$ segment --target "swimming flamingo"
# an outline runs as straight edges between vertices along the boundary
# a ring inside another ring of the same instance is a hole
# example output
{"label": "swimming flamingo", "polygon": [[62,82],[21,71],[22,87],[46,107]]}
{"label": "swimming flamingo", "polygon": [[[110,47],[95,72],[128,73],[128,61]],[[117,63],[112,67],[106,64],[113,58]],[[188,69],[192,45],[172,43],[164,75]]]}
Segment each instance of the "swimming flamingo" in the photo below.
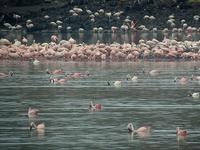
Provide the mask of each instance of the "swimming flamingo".
{"label": "swimming flamingo", "polygon": [[102,109],[102,105],[100,104],[95,104],[94,106],[93,101],[91,101],[89,106],[89,110],[93,111],[97,111]]}
{"label": "swimming flamingo", "polygon": [[9,77],[13,76],[14,73],[11,71],[10,70],[8,74],[4,73],[0,73],[0,78]]}
{"label": "swimming flamingo", "polygon": [[33,117],[37,116],[37,115],[39,111],[39,109],[29,107],[28,111],[28,115],[29,117]]}
{"label": "swimming flamingo", "polygon": [[60,79],[56,78],[52,78],[54,79],[50,79],[50,83],[59,84],[65,84],[68,78],[62,78]]}
{"label": "swimming flamingo", "polygon": [[183,130],[179,128],[181,127],[177,127],[176,130],[176,134],[179,136],[187,136],[188,134],[187,130]]}
{"label": "swimming flamingo", "polygon": [[35,65],[39,65],[40,63],[40,61],[36,59],[33,61],[34,66]]}
{"label": "swimming flamingo", "polygon": [[130,122],[127,126],[128,131],[131,133],[133,132],[134,133],[138,133],[136,134],[141,133],[143,132],[144,133],[149,133],[150,132],[150,128],[152,127],[148,126],[144,126],[137,129],[138,130],[134,129],[132,122],[131,124]]}
{"label": "swimming flamingo", "polygon": [[70,76],[73,78],[79,78],[83,75],[81,73],[77,72],[74,73]]}
{"label": "swimming flamingo", "polygon": [[130,80],[131,79],[131,75],[129,74],[126,75],[126,80]]}
{"label": "swimming flamingo", "polygon": [[31,122],[30,126],[30,130],[31,132],[33,128],[37,130],[38,131],[46,129],[45,128],[45,124],[44,123],[40,123],[36,125],[34,122]]}
{"label": "swimming flamingo", "polygon": [[180,84],[183,85],[184,85],[188,83],[188,79],[186,77],[182,77],[179,81]]}
{"label": "swimming flamingo", "polygon": [[159,75],[160,71],[155,69],[153,71],[152,69],[149,73],[151,76],[155,76]]}
{"label": "swimming flamingo", "polygon": [[115,87],[121,87],[121,81],[115,81],[114,84]]}
{"label": "swimming flamingo", "polygon": [[131,80],[133,81],[131,82],[138,82],[138,77],[137,76],[133,76]]}
{"label": "swimming flamingo", "polygon": [[57,74],[64,74],[65,73],[63,69],[58,69],[51,71],[50,72],[47,68],[46,73],[48,74],[52,74],[56,75]]}
{"label": "swimming flamingo", "polygon": [[195,92],[191,94],[192,96],[192,98],[197,99],[199,99],[200,94],[198,93],[200,92]]}

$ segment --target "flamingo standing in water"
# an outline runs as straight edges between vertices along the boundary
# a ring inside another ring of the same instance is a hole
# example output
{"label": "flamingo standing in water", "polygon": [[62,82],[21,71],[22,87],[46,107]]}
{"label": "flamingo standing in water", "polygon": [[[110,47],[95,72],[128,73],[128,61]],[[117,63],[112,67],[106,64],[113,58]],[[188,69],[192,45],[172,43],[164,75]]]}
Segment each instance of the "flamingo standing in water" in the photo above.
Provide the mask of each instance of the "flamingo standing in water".
{"label": "flamingo standing in water", "polygon": [[39,111],[39,109],[29,107],[28,112],[28,116],[31,117],[36,117]]}
{"label": "flamingo standing in water", "polygon": [[97,111],[102,109],[102,105],[100,104],[95,104],[94,106],[93,101],[91,101],[89,106],[89,110],[93,111]]}

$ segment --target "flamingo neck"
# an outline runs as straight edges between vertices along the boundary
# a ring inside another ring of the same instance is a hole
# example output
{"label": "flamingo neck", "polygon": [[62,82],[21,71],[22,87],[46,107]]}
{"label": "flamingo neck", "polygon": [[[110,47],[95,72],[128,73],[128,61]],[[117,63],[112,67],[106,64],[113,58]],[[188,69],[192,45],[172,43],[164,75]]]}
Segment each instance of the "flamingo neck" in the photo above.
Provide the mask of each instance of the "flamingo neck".
{"label": "flamingo neck", "polygon": [[31,126],[34,127],[36,130],[37,127],[35,123],[33,122],[32,121]]}

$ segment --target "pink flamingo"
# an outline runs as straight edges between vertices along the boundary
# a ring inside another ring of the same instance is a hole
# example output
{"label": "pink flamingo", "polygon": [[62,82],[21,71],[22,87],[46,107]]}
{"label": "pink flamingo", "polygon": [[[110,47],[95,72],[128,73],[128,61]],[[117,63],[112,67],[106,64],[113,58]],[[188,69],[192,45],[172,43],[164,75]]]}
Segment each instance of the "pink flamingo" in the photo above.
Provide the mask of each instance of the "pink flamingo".
{"label": "pink flamingo", "polygon": [[181,127],[177,127],[176,130],[176,134],[179,136],[187,136],[188,134],[187,130],[183,130],[179,128]]}
{"label": "pink flamingo", "polygon": [[0,73],[0,78],[9,77],[13,76],[14,73],[11,71],[10,70],[8,74],[4,73]]}
{"label": "pink flamingo", "polygon": [[100,104],[95,104],[94,106],[93,101],[91,101],[89,106],[89,110],[93,111],[97,111],[102,109],[102,105]]}
{"label": "pink flamingo", "polygon": [[79,78],[83,75],[81,73],[77,72],[74,73],[70,76],[73,78]]}
{"label": "pink flamingo", "polygon": [[48,74],[52,74],[56,75],[57,74],[64,74],[65,73],[63,69],[58,69],[51,71],[50,72],[47,68],[46,73]]}
{"label": "pink flamingo", "polygon": [[131,133],[138,133],[136,134],[143,133],[149,133],[151,128],[150,126],[144,126],[137,129],[138,130],[134,129],[132,122],[131,124],[130,122],[127,126],[128,131]]}
{"label": "pink flamingo", "polygon": [[34,122],[31,122],[30,126],[30,130],[31,132],[33,128],[37,130],[37,131],[41,131],[45,129],[45,124],[44,123],[40,123],[36,125]]}
{"label": "pink flamingo", "polygon": [[36,117],[39,111],[39,109],[29,107],[28,112],[28,116],[31,117]]}
{"label": "pink flamingo", "polygon": [[151,76],[155,76],[159,75],[160,71],[155,69],[153,71],[152,69],[149,73]]}
{"label": "pink flamingo", "polygon": [[65,84],[68,78],[62,78],[60,79],[56,78],[52,78],[54,79],[50,79],[50,83],[59,84]]}
{"label": "pink flamingo", "polygon": [[182,77],[179,81],[180,84],[183,85],[184,85],[188,83],[188,79],[186,77]]}
{"label": "pink flamingo", "polygon": [[52,43],[53,42],[57,42],[58,38],[56,35],[52,35],[51,38]]}

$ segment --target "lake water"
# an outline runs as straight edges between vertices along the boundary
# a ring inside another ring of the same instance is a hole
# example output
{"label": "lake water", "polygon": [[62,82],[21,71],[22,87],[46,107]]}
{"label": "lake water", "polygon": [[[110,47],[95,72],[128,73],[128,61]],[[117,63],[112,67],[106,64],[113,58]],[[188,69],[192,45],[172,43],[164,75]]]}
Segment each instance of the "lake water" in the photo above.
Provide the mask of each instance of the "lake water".
{"label": "lake water", "polygon": [[[63,39],[67,40],[71,37],[75,39],[78,43],[82,43],[93,44],[97,42],[98,41],[104,43],[111,43],[115,42],[122,43],[123,45],[124,42],[129,43],[135,42],[136,44],[140,39],[149,40],[156,39],[160,41],[162,41],[164,37],[165,36],[170,39],[175,39],[179,41],[183,41],[188,39],[187,37],[188,33],[171,33],[171,32],[163,34],[161,31],[155,32],[143,32],[137,31],[139,32],[115,33],[106,32],[104,33],[98,33],[88,32],[86,31],[82,33],[76,32],[67,33],[55,32],[39,32],[29,33],[18,31],[12,31],[14,32],[7,31],[4,31],[0,32],[0,38],[6,38],[12,41],[15,39],[21,40],[24,35],[28,40],[29,44],[31,44],[35,39],[35,42],[39,43],[46,42],[50,42],[50,36],[54,34],[58,36],[59,41]],[[191,34],[192,40],[196,41],[200,40],[200,33],[198,32],[194,32]]]}
{"label": "lake water", "polygon": [[[0,79],[0,150],[24,150],[45,149],[60,150],[64,149],[85,150],[103,149],[107,150],[128,149],[144,149],[148,150],[163,149],[171,149],[192,150],[199,149],[200,145],[200,121],[199,117],[200,109],[200,99],[195,100],[187,95],[191,92],[200,92],[200,83],[196,81],[191,81],[186,85],[181,85],[174,82],[174,76],[178,77],[196,75],[200,75],[200,70],[193,70],[194,66],[200,67],[200,62],[127,62],[113,63],[105,62],[99,63],[93,62],[89,63],[61,62],[46,61],[35,67],[31,62],[11,61],[0,61],[0,72],[7,72],[11,70],[15,73],[13,77]],[[89,71],[91,75],[89,77],[72,80],[63,85],[49,83],[49,75],[44,73],[47,68],[52,70],[62,68],[68,73]],[[44,122],[46,126],[45,132],[39,133],[34,130],[29,132],[29,119],[27,115],[27,111],[29,106],[40,109],[39,115],[35,120]],[[150,135],[146,137],[142,137],[138,135],[132,135],[128,133],[127,126],[128,122],[132,122],[136,128],[145,125],[150,125],[152,128]],[[188,130],[190,134],[184,139],[177,140],[176,129],[177,126]],[[104,106],[102,110],[97,112],[92,112],[88,111],[88,106],[91,100]],[[138,82],[126,81],[126,74],[132,74],[136,73],[138,77]],[[153,69],[160,69],[160,76],[150,77],[147,72]],[[118,88],[113,86],[113,82],[117,80],[122,80],[122,87]],[[111,86],[107,86],[107,81],[111,81]],[[146,73],[142,74],[143,68]]]}

